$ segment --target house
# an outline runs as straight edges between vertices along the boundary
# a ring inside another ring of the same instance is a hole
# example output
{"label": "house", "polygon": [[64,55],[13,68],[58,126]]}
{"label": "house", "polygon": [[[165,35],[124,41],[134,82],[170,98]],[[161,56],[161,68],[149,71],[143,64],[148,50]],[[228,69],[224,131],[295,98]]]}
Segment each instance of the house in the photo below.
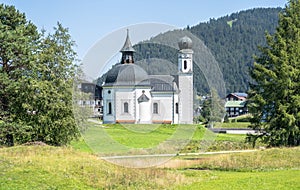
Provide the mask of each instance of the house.
{"label": "house", "polygon": [[92,113],[94,113],[90,116],[95,117],[99,117],[101,118],[103,114],[102,92],[102,87],[91,82],[85,81],[84,81],[80,83],[78,87],[81,93],[80,98],[78,98],[78,104],[85,107],[90,108]]}
{"label": "house", "polygon": [[134,58],[135,49],[132,47],[128,30],[125,42],[122,49],[120,51],[122,54],[120,64],[113,66],[108,72],[105,82],[102,87],[103,105],[103,123],[134,123],[149,124],[156,123],[193,124],[193,63],[192,58],[193,52],[191,39],[185,36],[178,41],[179,48],[178,55],[178,73],[176,76],[166,75],[148,75],[148,73],[138,65],[134,64],[135,59]]}
{"label": "house", "polygon": [[226,96],[226,101],[225,106],[226,112],[229,117],[233,117],[241,115],[246,114],[248,113],[247,102],[247,94],[245,93],[231,93]]}

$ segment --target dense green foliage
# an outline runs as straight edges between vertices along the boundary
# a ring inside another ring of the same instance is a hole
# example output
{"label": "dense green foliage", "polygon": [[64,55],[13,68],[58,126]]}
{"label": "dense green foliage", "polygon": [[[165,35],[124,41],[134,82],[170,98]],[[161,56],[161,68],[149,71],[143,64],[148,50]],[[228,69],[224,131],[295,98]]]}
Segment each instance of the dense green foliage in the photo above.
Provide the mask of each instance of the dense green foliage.
{"label": "dense green foliage", "polygon": [[74,42],[72,41],[67,29],[63,28],[59,22],[54,29],[54,34],[46,34],[45,31],[38,32],[36,27],[30,22],[26,20],[25,14],[21,13],[12,6],[6,6],[2,4],[0,7],[0,112],[0,144],[12,145],[32,141],[42,141],[50,144],[57,145],[65,144],[71,141],[78,133],[72,110],[72,85],[76,67],[73,62],[76,60],[76,54],[73,50]]}
{"label": "dense green foliage", "polygon": [[253,58],[252,56],[258,52],[257,47],[259,45],[265,45],[264,35],[266,31],[273,33],[277,24],[278,18],[278,14],[281,10],[281,8],[257,8],[255,9],[247,10],[217,19],[211,19],[209,22],[200,24],[190,28],[190,31],[195,35],[200,38],[211,51],[218,63],[223,75],[226,85],[227,92],[246,91],[251,80],[248,72],[253,64]]}
{"label": "dense green foliage", "polygon": [[[258,53],[257,46],[260,45],[265,45],[266,39],[265,41],[264,35],[266,31],[273,33],[277,24],[278,18],[278,14],[281,10],[281,8],[258,8],[233,14],[217,19],[212,19],[208,22],[202,23],[192,27],[188,27],[188,31],[189,31],[204,42],[204,44],[208,47],[218,63],[224,78],[227,92],[244,91],[248,90],[251,79],[248,72],[253,64],[253,55]],[[137,61],[143,60],[145,61],[137,63],[152,74],[154,73],[159,74],[176,74],[177,70],[177,50],[173,48],[151,42],[151,40],[145,43],[143,42],[134,46],[137,51],[136,56]],[[194,63],[194,78],[195,88],[198,94],[205,94],[210,92],[205,78],[199,67]],[[152,64],[154,58],[166,60],[174,64],[171,69],[170,64]],[[164,38],[164,40],[175,40],[162,37],[166,34],[161,34],[152,39],[160,38]],[[200,56],[208,56],[204,54]],[[166,35],[171,37],[171,34]]]}
{"label": "dense green foliage", "polygon": [[271,146],[295,146],[300,145],[300,56],[300,0],[291,0],[279,17],[279,24],[274,35],[266,34],[267,46],[260,49],[262,53],[256,59],[254,67],[251,71],[251,76],[257,81],[251,86],[250,97],[250,104],[249,108],[254,117],[252,120],[252,128],[264,130],[266,132],[257,136],[250,136],[250,141],[260,137]]}

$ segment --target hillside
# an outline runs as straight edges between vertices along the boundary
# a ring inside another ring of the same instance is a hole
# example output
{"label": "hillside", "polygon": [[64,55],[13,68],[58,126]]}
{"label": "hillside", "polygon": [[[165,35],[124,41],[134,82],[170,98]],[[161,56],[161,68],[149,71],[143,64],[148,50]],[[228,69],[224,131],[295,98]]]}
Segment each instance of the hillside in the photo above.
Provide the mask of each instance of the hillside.
{"label": "hillside", "polygon": [[228,92],[245,91],[248,89],[248,82],[251,81],[248,71],[249,67],[251,67],[254,61],[253,55],[259,53],[257,46],[265,46],[266,42],[265,37],[265,32],[274,33],[278,20],[278,15],[282,8],[270,8],[266,9],[262,8],[257,9],[254,9],[232,14],[218,19],[217,20],[213,19],[206,23],[201,23],[198,25],[191,27],[189,30],[194,34],[204,41],[205,45],[210,49],[218,62],[223,74],[226,84],[226,88]]}
{"label": "hillside", "polygon": [[[265,32],[273,33],[277,25],[278,15],[282,8],[257,8],[236,13],[216,19],[211,19],[210,21],[186,28],[189,31],[204,42],[204,44],[208,47],[218,63],[224,78],[227,92],[242,91],[246,91],[251,80],[248,71],[254,62],[253,55],[258,54],[258,46],[264,46],[266,43],[265,36]],[[141,43],[134,46],[137,51],[136,58],[138,60],[153,58],[165,59],[177,65],[176,49],[157,44],[145,43]],[[195,86],[199,94],[207,93],[209,88],[208,87],[204,77],[199,68],[196,67],[194,76]],[[140,65],[151,73],[158,71],[160,75],[173,71],[168,67],[164,69],[164,64],[151,65],[151,60],[146,64],[142,64]],[[156,38],[165,38],[166,34],[161,34],[153,38],[149,41],[155,41]]]}

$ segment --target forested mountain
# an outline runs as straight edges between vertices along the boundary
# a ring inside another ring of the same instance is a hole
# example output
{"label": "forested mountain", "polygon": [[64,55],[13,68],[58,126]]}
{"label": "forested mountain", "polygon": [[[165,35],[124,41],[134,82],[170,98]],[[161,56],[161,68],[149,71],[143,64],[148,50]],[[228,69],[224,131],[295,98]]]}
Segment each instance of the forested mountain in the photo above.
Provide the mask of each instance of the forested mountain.
{"label": "forested mountain", "polygon": [[282,8],[259,8],[257,9],[253,9],[232,14],[230,16],[226,16],[216,20],[212,19],[206,23],[201,23],[198,25],[194,26],[189,29],[192,33],[204,41],[205,45],[209,48],[217,60],[222,71],[226,86],[227,92],[244,91],[248,90],[248,84],[251,79],[248,72],[254,61],[253,56],[254,54],[258,55],[258,46],[265,46],[266,42],[265,37],[265,32],[274,33],[276,27],[278,23],[278,15]]}
{"label": "forested mountain", "polygon": [[[278,22],[278,15],[282,8],[258,8],[254,9],[243,11],[216,19],[211,19],[207,22],[183,29],[181,31],[189,31],[204,42],[198,47],[192,47],[195,48],[200,48],[204,49],[204,46],[208,47],[218,64],[223,75],[227,92],[247,91],[251,79],[248,72],[254,61],[253,56],[259,54],[257,46],[265,46],[266,42],[265,37],[265,32],[274,33],[276,27]],[[177,31],[170,31],[166,34],[161,34],[151,39],[146,43],[144,42],[135,45],[136,53],[136,62],[151,74],[175,74],[177,66],[177,49],[155,43],[148,43],[159,38],[169,38],[170,43],[174,43],[176,40],[172,39],[172,32],[179,32]],[[205,78],[200,69],[196,66],[194,70],[194,77],[195,87],[199,95],[210,92]],[[157,63],[158,59],[165,60],[162,62],[169,62],[170,64]],[[207,52],[203,54],[205,59],[208,54]]]}

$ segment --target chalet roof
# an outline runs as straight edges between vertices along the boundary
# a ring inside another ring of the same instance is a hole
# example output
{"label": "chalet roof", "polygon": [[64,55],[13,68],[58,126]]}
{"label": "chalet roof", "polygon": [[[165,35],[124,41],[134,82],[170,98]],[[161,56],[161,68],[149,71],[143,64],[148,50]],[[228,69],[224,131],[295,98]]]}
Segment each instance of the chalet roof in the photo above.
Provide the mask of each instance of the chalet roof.
{"label": "chalet roof", "polygon": [[236,93],[231,93],[237,96],[247,98],[248,94],[246,93],[238,92],[234,92]]}
{"label": "chalet roof", "polygon": [[226,98],[228,98],[232,96],[236,97],[238,99],[243,101],[246,100],[248,95],[246,93],[236,92],[235,93],[231,93],[226,96]]}
{"label": "chalet roof", "polygon": [[245,107],[247,102],[245,101],[228,101],[225,103],[225,107],[236,107],[241,108]]}

